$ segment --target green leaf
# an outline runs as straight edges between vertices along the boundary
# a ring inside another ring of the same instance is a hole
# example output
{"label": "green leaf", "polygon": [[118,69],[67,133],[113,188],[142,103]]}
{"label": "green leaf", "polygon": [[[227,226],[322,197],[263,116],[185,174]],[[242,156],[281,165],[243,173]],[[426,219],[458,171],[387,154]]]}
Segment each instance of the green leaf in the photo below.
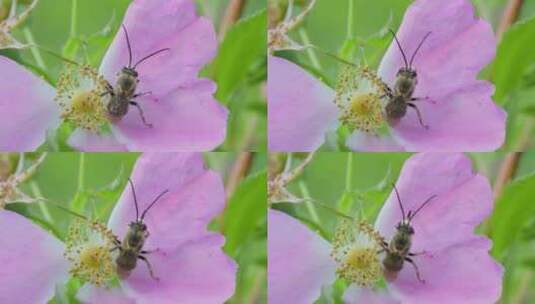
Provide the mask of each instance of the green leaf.
{"label": "green leaf", "polygon": [[266,185],[267,183],[266,172],[262,171],[244,180],[238,187],[230,199],[228,206],[224,214],[224,218],[223,231],[226,237],[226,241],[225,248],[226,252],[233,256],[237,254],[240,248],[247,240],[250,235],[254,232],[256,227],[266,219],[266,202],[267,192]]}
{"label": "green leaf", "polygon": [[228,103],[233,92],[244,80],[248,74],[249,70],[253,67],[256,61],[265,61],[267,36],[266,31],[266,26],[267,15],[266,10],[263,10],[257,14],[236,23],[226,34],[220,48],[219,53],[214,62],[214,67],[215,79],[218,84],[218,90],[216,96],[223,103]]}
{"label": "green leaf", "polygon": [[533,204],[533,190],[535,187],[535,173],[513,182],[505,188],[504,192],[498,200],[493,214],[491,220],[492,236],[494,243],[492,251],[493,255],[499,259],[503,259],[504,254],[507,250],[518,238],[521,234],[522,229],[530,222],[531,217],[535,212],[535,204]]}
{"label": "green leaf", "polygon": [[535,37],[535,17],[524,22],[519,23],[509,29],[503,37],[498,49],[493,71],[494,77],[494,82],[496,86],[495,100],[500,104],[504,104],[508,94],[518,87],[524,74],[530,66],[530,63],[535,62],[535,51],[534,53],[535,43],[533,37]]}

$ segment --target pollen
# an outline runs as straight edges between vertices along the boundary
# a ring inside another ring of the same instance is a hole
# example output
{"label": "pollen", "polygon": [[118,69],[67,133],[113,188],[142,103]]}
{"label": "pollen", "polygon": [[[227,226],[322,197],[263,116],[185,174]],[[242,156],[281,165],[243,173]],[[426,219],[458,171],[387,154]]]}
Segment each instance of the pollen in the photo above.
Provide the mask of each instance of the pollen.
{"label": "pollen", "polygon": [[112,232],[99,222],[80,220],[75,220],[70,227],[66,241],[66,247],[64,255],[71,264],[69,272],[72,276],[88,282],[95,285],[100,286],[113,279],[116,275],[113,250],[115,249],[115,237]]}
{"label": "pollen", "polygon": [[382,269],[379,254],[381,248],[380,244],[383,240],[377,232],[366,222],[359,222],[347,220],[343,220],[337,228],[333,242],[333,248],[331,255],[336,262],[337,266],[336,273],[338,277],[345,280],[351,284],[356,284],[362,287],[369,287],[374,285],[382,277]]}
{"label": "pollen", "polygon": [[55,100],[58,104],[61,110],[61,117],[66,121],[70,122],[75,126],[93,132],[98,132],[108,121],[106,113],[106,104],[109,97],[106,93],[107,82],[96,70],[89,66],[71,66],[60,76],[57,86],[57,93]]}
{"label": "pollen", "polygon": [[376,74],[366,67],[356,67],[344,66],[339,74],[336,87],[336,105],[340,108],[341,112],[339,120],[352,131],[357,130],[368,132],[375,132],[382,126],[385,121],[383,113],[383,108],[382,99],[387,93],[387,87]]}

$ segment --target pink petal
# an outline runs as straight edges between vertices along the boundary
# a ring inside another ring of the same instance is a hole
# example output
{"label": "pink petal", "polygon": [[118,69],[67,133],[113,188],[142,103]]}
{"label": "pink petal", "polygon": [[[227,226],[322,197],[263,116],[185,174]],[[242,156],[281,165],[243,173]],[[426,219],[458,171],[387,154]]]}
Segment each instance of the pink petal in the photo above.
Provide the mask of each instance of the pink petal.
{"label": "pink petal", "polygon": [[395,304],[400,302],[396,300],[391,296],[382,292],[375,291],[368,289],[359,288],[354,285],[349,286],[344,293],[344,303],[351,304]]}
{"label": "pink petal", "polygon": [[[197,79],[197,75],[200,69],[213,58],[216,52],[217,42],[216,36],[213,26],[209,20],[197,16],[194,2],[190,0],[136,0],[129,6],[123,21],[129,35],[133,57],[133,65],[142,58],[154,52],[164,48],[170,48],[169,51],[156,55],[137,67],[140,82],[137,89],[138,92],[152,92],[154,97],[159,99],[180,87],[186,87],[191,82]],[[128,49],[126,40],[122,29],[120,29],[102,62],[101,71],[105,78],[112,82],[116,81],[116,75],[123,67],[128,65]]]}
{"label": "pink petal", "polygon": [[[134,59],[132,63],[158,50],[166,48],[171,49],[149,59],[137,68],[139,75],[138,93],[151,92],[149,96],[135,98],[144,111],[148,122],[152,124],[154,128],[149,128],[143,124],[137,109],[131,107],[128,113],[117,125],[115,132],[117,137],[128,143],[129,150],[142,151],[191,151],[212,150],[224,140],[226,133],[227,109],[218,103],[213,97],[215,85],[209,81],[197,79],[200,69],[214,57],[217,45],[216,33],[210,20],[196,15],[194,2],[190,0],[156,1],[143,0],[132,3],[125,16],[124,23],[128,31]],[[116,73],[128,64],[128,48],[124,33],[119,32],[104,59],[101,68],[103,75],[112,82],[116,80]]]}
{"label": "pink petal", "polygon": [[387,135],[376,135],[364,132],[358,131],[354,131],[346,140],[346,145],[351,149],[357,151],[366,151],[370,152],[375,151],[404,151],[403,147],[398,144],[391,136]]}
{"label": "pink petal", "polygon": [[54,101],[55,94],[55,90],[42,79],[34,75],[15,62],[6,57],[0,56],[0,90],[3,94],[0,98],[0,138],[0,150],[5,151],[32,151],[38,148],[45,140],[47,129],[56,129],[60,122],[59,115],[59,109]]}
{"label": "pink petal", "polygon": [[[417,0],[413,3],[407,11],[397,35],[409,60],[419,43],[427,33],[432,32],[416,56],[413,64],[418,74],[418,82],[414,96],[429,99],[415,102],[421,112],[425,124],[429,125],[429,131],[421,126],[413,109],[408,108],[408,114],[393,127],[393,132],[409,151],[483,151],[494,150],[500,147],[504,141],[506,113],[492,102],[493,87],[489,82],[476,80],[478,73],[495,57],[496,41],[489,22],[475,18],[472,5],[468,0],[434,1]],[[398,69],[404,66],[400,50],[393,42],[384,57],[379,69],[379,74],[389,84],[393,86]]]}
{"label": "pink petal", "polygon": [[276,57],[268,57],[268,109],[269,149],[275,151],[311,151],[316,149],[324,142],[326,132],[337,123],[338,110],[334,102],[334,91],[317,79],[298,66],[284,59]]}
{"label": "pink petal", "polygon": [[67,143],[74,148],[81,151],[87,152],[118,151],[127,151],[126,146],[122,144],[111,134],[104,134],[100,135],[81,129],[76,129],[71,135]]}
{"label": "pink petal", "polygon": [[273,304],[286,303],[313,303],[320,295],[322,286],[333,283],[335,279],[335,263],[330,257],[330,244],[297,220],[279,211],[269,210],[268,217],[268,302]]}
{"label": "pink petal", "polygon": [[[392,292],[405,302],[416,303],[457,303],[464,300],[473,303],[492,303],[497,301],[501,292],[501,267],[488,254],[490,242],[484,237],[474,235],[474,228],[487,217],[492,209],[492,191],[486,178],[472,172],[470,159],[462,154],[429,153],[415,155],[406,162],[396,184],[406,213],[410,210],[415,210],[427,199],[433,195],[437,195],[411,222],[415,232],[412,239],[411,252],[426,252],[413,258],[419,269],[425,285],[418,281],[413,266],[406,262],[403,269],[389,286]],[[382,208],[376,223],[380,233],[389,240],[395,232],[395,227],[402,217],[396,196],[393,192]]]}
{"label": "pink petal", "polygon": [[1,210],[0,215],[0,242],[1,246],[0,255],[0,276],[1,280],[0,289],[0,303],[46,303],[53,297],[56,284],[62,284],[68,278],[68,263],[63,257],[64,246],[60,241],[24,217],[11,211]]}
{"label": "pink petal", "polygon": [[[160,303],[217,303],[222,302],[233,294],[236,268],[235,264],[220,249],[225,240],[219,235],[208,232],[206,226],[225,207],[225,195],[222,181],[218,174],[204,169],[202,155],[198,153],[149,153],[140,157],[131,176],[136,189],[140,213],[164,190],[170,190],[146,215],[144,220],[150,233],[144,247],[145,250],[159,250],[148,255],[156,275],[161,280],[155,282],[150,276],[146,266],[141,260],[135,269],[124,282],[130,296]],[[129,222],[134,221],[136,216],[131,188],[127,187],[113,211],[110,220],[109,227],[121,237],[125,235]]]}
{"label": "pink petal", "polygon": [[463,242],[458,242],[432,257],[423,256],[414,258],[425,281],[425,285],[417,281],[411,265],[407,265],[407,270],[403,270],[399,275],[397,280],[391,286],[392,292],[404,303],[470,303],[478,304],[497,303],[500,298],[503,273],[503,268],[492,259],[488,253],[492,244],[488,239],[481,237],[474,237]]}
{"label": "pink petal", "polygon": [[181,88],[158,100],[148,97],[140,98],[138,102],[143,111],[147,121],[153,125],[152,129],[143,124],[138,111],[135,107],[131,107],[129,113],[119,122],[112,126],[112,130],[120,141],[126,142],[129,150],[134,151],[201,151],[212,150],[224,141],[226,134],[226,128],[228,113],[227,109],[218,103],[213,97],[215,86],[210,80],[200,80],[195,83],[191,83],[186,87]]}
{"label": "pink petal", "polygon": [[100,288],[90,284],[86,284],[78,290],[76,297],[81,303],[88,304],[97,303],[108,304],[136,304],[136,301],[132,299],[127,297],[122,291],[116,288],[112,289]]}
{"label": "pink petal", "polygon": [[[145,264],[140,261],[137,268],[125,282],[124,287],[127,294],[136,299],[141,303],[160,303],[164,304],[185,303],[207,304],[222,303],[234,294],[237,267],[235,262],[221,252],[221,247],[224,243],[224,238],[219,235],[212,234],[201,238],[197,238],[166,252],[166,255],[155,253],[148,256],[159,282],[151,278]],[[180,233],[178,227],[175,232]],[[180,226],[180,222],[176,226]]]}

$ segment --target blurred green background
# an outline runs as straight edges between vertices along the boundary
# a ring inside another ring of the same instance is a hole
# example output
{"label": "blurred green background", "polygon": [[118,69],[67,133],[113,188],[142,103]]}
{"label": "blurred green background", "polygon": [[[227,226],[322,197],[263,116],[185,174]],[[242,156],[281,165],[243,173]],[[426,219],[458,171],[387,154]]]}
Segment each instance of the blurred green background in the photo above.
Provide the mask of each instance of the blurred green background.
{"label": "blurred green background", "polygon": [[[396,181],[404,162],[412,154],[404,153],[357,153],[331,152],[329,153],[317,153],[302,174],[290,183],[288,189],[295,195],[302,198],[311,198],[315,203],[288,203],[272,204],[272,208],[281,210],[300,220],[329,241],[332,237],[340,217],[332,210],[340,211],[352,216],[362,215],[372,224],[385,200],[392,190],[391,184]],[[535,152],[518,154],[518,163],[512,167],[513,179],[503,185],[504,190],[497,194],[494,211],[480,226],[477,231],[488,236],[493,240],[493,247],[490,254],[506,268],[504,279],[501,304],[534,303],[535,299],[535,258],[535,205],[532,200],[535,195]],[[512,156],[505,153],[475,153],[467,155],[472,159],[474,170],[488,177],[495,190],[498,174],[503,168],[504,159]],[[280,172],[290,156],[293,169],[302,162],[306,154],[270,154],[270,177],[275,172]],[[324,289],[322,297],[317,303],[342,303],[341,298],[346,285],[340,280]]]}
{"label": "blurred green background", "polygon": [[[412,0],[317,0],[316,4],[300,26],[290,32],[290,37],[302,44],[312,43],[322,49],[354,62],[360,61],[364,55],[368,64],[376,69],[392,38],[385,30],[389,28],[397,29],[401,23],[405,10]],[[522,1],[518,16],[512,27],[505,33],[499,45],[496,58],[481,74],[481,78],[490,80],[496,85],[496,93],[493,98],[496,103],[505,108],[508,113],[507,140],[501,151],[523,151],[535,147],[535,47],[535,1]],[[341,66],[338,62],[316,51],[310,49],[302,52],[288,51],[277,52],[277,56],[288,58],[308,70],[331,87],[335,85],[337,72]],[[489,21],[497,33],[508,0],[472,0],[478,15]],[[288,5],[288,0],[269,0],[270,20],[271,26],[282,18]],[[346,151],[345,140],[336,137],[345,134],[341,127],[337,134],[331,134],[322,149]],[[297,15],[309,2],[305,0],[297,0],[293,16]]]}
{"label": "blurred green background", "polygon": [[[230,111],[226,141],[217,149],[221,151],[265,151],[266,143],[266,104],[263,89],[266,77],[265,61],[266,47],[266,24],[265,0],[245,0],[239,18],[224,35],[219,31],[229,0],[196,0],[199,14],[207,16],[213,21],[215,29],[219,32],[221,46],[217,56],[200,74],[216,81],[218,85],[216,96],[219,102],[228,107]],[[74,59],[79,62],[84,62],[86,55],[81,45],[85,45],[91,66],[98,67],[103,56],[119,27],[130,0],[40,0],[28,19],[14,30],[14,35],[23,42],[35,43],[67,58]],[[8,56],[32,69],[53,84],[64,67],[64,63],[57,58],[35,48],[18,51],[12,50],[1,50],[0,55]],[[0,0],[0,18],[6,12],[12,0]],[[20,10],[31,0],[19,0]],[[60,150],[70,149],[60,141]]]}
{"label": "blurred green background", "polygon": [[[206,166],[220,173],[226,186],[228,200],[224,212],[211,223],[210,229],[224,234],[227,239],[223,250],[239,264],[236,293],[227,303],[266,303],[266,174],[266,155],[261,153],[247,153],[213,152],[204,154]],[[21,188],[27,194],[48,199],[51,203],[60,205],[106,222],[111,212],[123,190],[130,191],[126,183],[139,154],[131,153],[68,153],[49,153],[44,162],[37,171]],[[21,202],[7,205],[7,209],[13,210],[31,219],[60,238],[64,238],[73,216],[47,203],[26,204]],[[54,304],[75,303],[74,297],[78,282],[71,280],[67,286],[59,289]],[[17,166],[18,154],[0,155],[0,173],[2,179]],[[26,153],[25,162],[27,168],[38,155]]]}

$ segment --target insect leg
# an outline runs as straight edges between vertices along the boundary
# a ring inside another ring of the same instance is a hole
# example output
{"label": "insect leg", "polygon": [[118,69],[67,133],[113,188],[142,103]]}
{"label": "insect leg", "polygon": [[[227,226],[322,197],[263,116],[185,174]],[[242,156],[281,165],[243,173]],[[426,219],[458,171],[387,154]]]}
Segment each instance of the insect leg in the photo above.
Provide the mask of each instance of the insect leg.
{"label": "insect leg", "polygon": [[427,101],[433,103],[431,104],[436,104],[436,101],[427,96],[423,97],[414,97],[409,100],[412,101]]}
{"label": "insect leg", "polygon": [[113,96],[114,95],[114,91],[113,88],[109,82],[106,82],[106,91],[100,95],[102,97],[109,94]]}
{"label": "insect leg", "polygon": [[152,93],[152,91],[148,91],[148,92],[139,93],[134,95],[133,98],[142,97],[142,96],[151,95]]}
{"label": "insect leg", "polygon": [[139,253],[144,254],[150,254],[158,252],[160,252],[160,250],[158,247],[157,249],[151,250],[143,250]]}
{"label": "insect leg", "polygon": [[412,257],[421,255],[425,255],[429,254],[425,251],[420,251],[422,252],[410,252],[408,255]]}
{"label": "insect leg", "polygon": [[152,124],[147,123],[142,109],[137,102],[131,101],[129,103],[137,108],[139,112],[141,119],[144,125],[150,128],[152,128]]}
{"label": "insect leg", "polygon": [[411,103],[407,103],[408,106],[414,108],[416,112],[420,123],[425,129],[429,129],[429,126],[425,124],[424,124],[421,113],[417,106],[415,104]]}
{"label": "insect leg", "polygon": [[143,260],[146,264],[148,268],[151,278],[153,278],[155,280],[159,281],[159,278],[154,275],[152,267],[150,263],[147,258],[142,255],[138,255],[138,259],[139,259]]}
{"label": "insect leg", "polygon": [[425,280],[422,279],[418,268],[416,264],[411,258],[405,257],[405,259],[404,260],[408,262],[414,267],[416,274],[417,279],[422,283],[425,283]]}

